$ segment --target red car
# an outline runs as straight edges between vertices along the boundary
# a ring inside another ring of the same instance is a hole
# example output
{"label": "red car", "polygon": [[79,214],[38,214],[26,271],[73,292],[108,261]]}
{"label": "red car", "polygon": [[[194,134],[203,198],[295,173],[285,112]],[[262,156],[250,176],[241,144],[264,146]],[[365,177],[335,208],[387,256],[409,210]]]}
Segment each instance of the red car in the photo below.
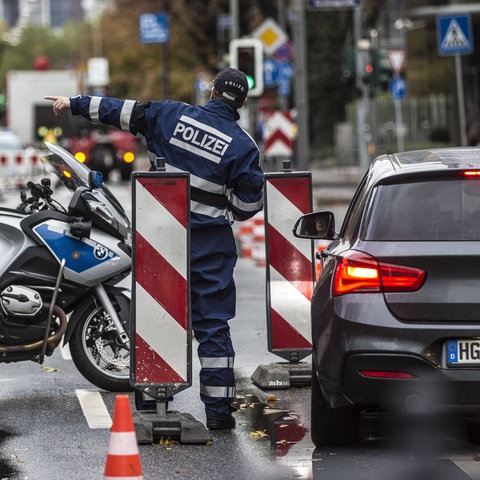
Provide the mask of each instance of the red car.
{"label": "red car", "polygon": [[86,130],[82,130],[79,136],[73,136],[70,140],[70,148],[71,152],[79,161],[84,162],[91,169],[97,171],[102,172],[106,181],[112,170],[118,169],[122,180],[129,180],[133,169],[133,163],[135,159],[137,138],[130,133],[108,127],[102,126]]}

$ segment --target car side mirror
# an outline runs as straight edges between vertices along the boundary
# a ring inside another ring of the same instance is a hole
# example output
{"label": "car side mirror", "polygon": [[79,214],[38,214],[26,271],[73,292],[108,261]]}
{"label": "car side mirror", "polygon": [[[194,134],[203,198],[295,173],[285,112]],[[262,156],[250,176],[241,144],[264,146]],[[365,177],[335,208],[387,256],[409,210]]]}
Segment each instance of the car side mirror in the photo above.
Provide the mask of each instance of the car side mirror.
{"label": "car side mirror", "polygon": [[315,212],[304,215],[298,219],[294,226],[293,231],[294,236],[300,238],[333,240],[335,235],[335,224],[334,213],[327,211]]}

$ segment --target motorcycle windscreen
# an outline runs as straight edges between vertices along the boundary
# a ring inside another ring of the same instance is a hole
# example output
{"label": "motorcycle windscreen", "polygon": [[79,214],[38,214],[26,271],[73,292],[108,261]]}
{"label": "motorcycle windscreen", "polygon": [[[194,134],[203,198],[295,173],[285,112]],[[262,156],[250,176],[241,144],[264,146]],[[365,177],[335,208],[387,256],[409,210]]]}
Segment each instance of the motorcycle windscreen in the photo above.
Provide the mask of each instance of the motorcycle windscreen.
{"label": "motorcycle windscreen", "polygon": [[89,187],[89,177],[90,169],[79,161],[70,153],[58,145],[47,142],[44,142],[50,153],[41,157],[41,160],[47,171],[56,175],[56,176],[68,190],[74,191],[79,187]]}

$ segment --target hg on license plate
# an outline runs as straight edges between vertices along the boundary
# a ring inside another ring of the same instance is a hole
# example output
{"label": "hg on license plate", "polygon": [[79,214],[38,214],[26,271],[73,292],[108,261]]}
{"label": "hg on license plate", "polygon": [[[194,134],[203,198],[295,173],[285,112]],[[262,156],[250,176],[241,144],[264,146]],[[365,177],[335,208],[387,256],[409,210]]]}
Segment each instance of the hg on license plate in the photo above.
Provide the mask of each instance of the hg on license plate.
{"label": "hg on license plate", "polygon": [[480,364],[480,339],[465,339],[463,340],[449,340],[447,343],[447,363],[457,365],[468,364]]}

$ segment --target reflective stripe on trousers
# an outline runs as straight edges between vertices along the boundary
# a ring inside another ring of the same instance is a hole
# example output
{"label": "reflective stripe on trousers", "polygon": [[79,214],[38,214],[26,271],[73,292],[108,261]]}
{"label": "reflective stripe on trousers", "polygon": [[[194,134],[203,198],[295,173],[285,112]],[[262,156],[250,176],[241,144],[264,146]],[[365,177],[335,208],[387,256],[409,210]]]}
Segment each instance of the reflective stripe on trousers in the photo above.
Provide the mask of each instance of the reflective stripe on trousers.
{"label": "reflective stripe on trousers", "polygon": [[199,357],[200,363],[202,368],[233,368],[234,364],[234,357]]}
{"label": "reflective stripe on trousers", "polygon": [[231,399],[235,398],[235,387],[230,387],[210,386],[200,385],[200,391],[201,395],[208,397],[214,398]]}

